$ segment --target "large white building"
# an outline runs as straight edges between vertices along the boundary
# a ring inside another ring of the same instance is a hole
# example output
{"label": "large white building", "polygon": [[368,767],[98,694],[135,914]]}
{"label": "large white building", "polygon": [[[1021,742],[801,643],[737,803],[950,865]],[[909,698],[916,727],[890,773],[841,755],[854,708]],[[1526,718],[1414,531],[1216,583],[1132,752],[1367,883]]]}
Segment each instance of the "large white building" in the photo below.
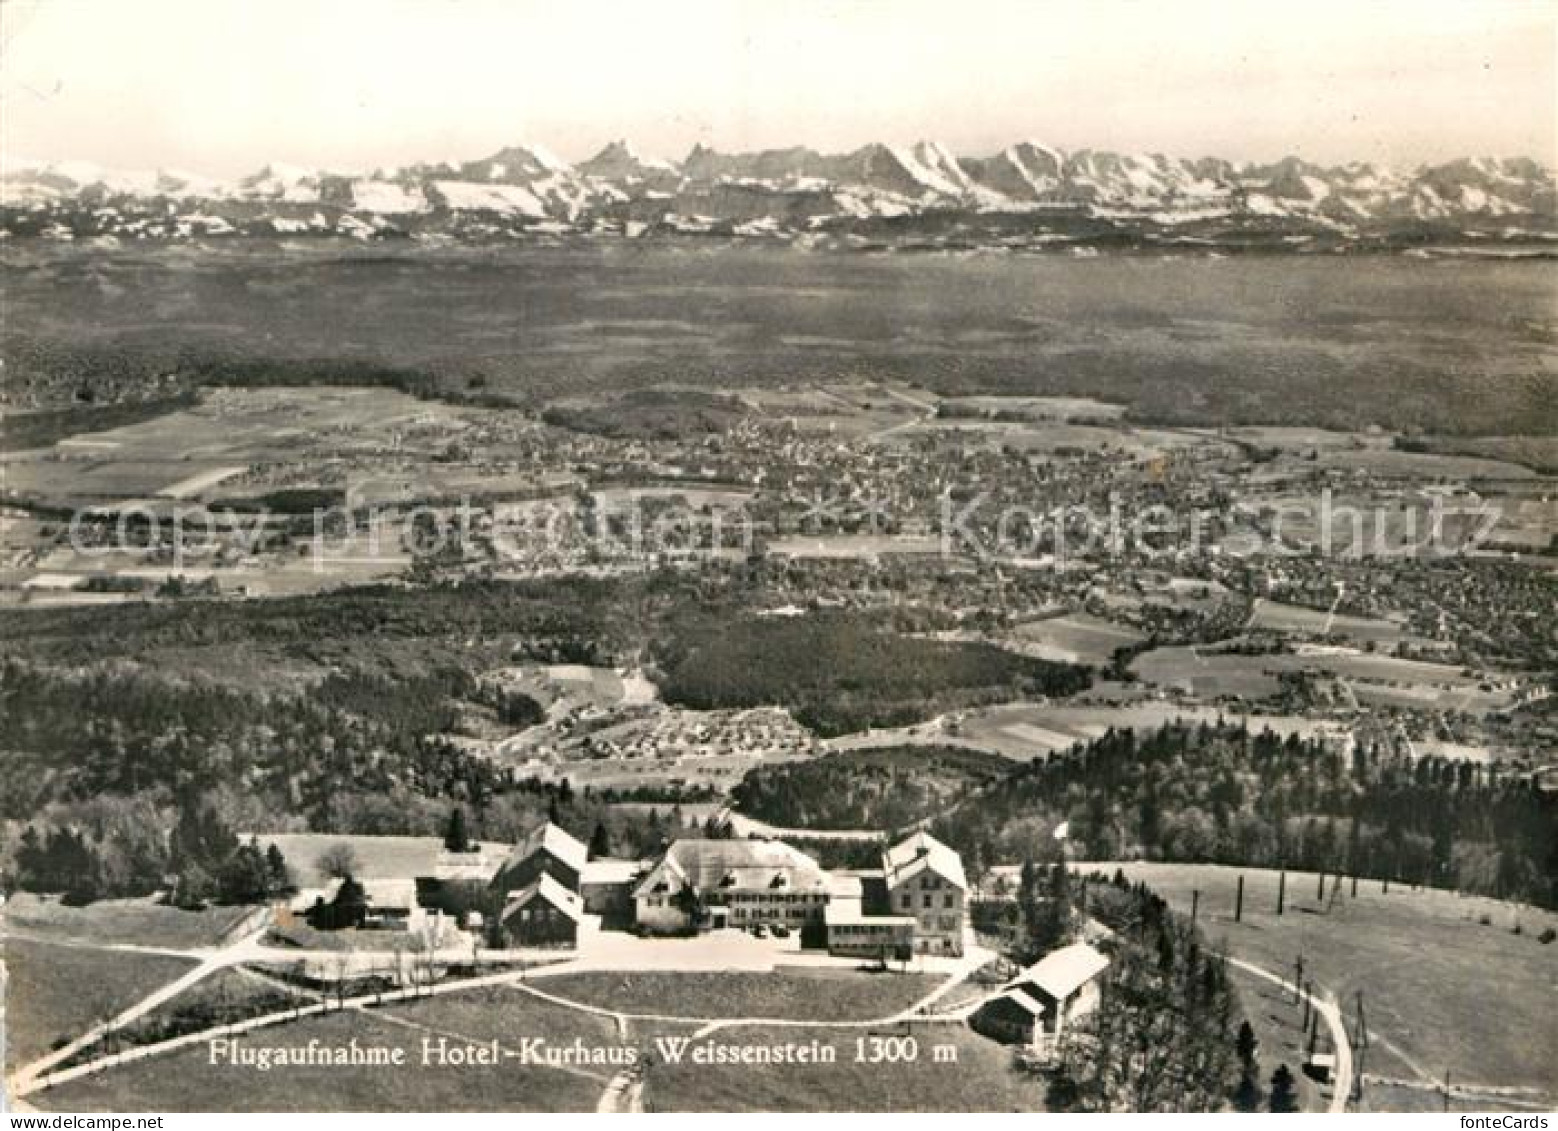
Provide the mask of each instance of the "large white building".
{"label": "large white building", "polygon": [[829,877],[811,857],[782,842],[761,840],[682,840],[675,841],[634,890],[635,918],[639,928],[654,933],[683,933],[696,930],[780,924],[796,929],[821,920],[829,897]]}
{"label": "large white building", "polygon": [[883,856],[883,879],[888,897],[887,914],[914,918],[914,949],[923,954],[962,955],[963,948],[967,882],[960,856],[954,850],[922,831],[888,849]]}
{"label": "large white building", "polygon": [[812,857],[782,842],[767,840],[678,840],[633,889],[634,919],[640,930],[670,935],[706,929],[780,925],[806,933],[807,939],[836,953],[888,959],[908,953],[962,955],[964,943],[967,883],[958,853],[921,831],[883,852],[881,870],[825,872]]}

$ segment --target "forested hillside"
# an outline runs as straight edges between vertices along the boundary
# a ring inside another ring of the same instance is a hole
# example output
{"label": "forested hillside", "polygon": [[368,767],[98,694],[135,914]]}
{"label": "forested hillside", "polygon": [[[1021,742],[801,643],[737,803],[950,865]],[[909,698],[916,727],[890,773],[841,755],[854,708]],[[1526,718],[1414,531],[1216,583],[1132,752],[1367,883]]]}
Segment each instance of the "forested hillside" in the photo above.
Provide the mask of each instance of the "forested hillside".
{"label": "forested hillside", "polygon": [[750,771],[732,794],[740,812],[784,828],[898,830],[923,819],[937,815],[974,790],[1002,779],[1011,771],[1011,763],[1002,757],[957,747],[899,746],[837,753],[812,761],[775,764]]}
{"label": "forested hillside", "polygon": [[1056,825],[1065,820],[1075,856],[1082,859],[1144,858],[1322,870],[1423,883],[1558,906],[1558,795],[1539,789],[1529,777],[1470,762],[1390,754],[1363,744],[1346,753],[1329,743],[1250,731],[1238,725],[1172,724],[1145,736],[1115,730],[1085,746],[1019,767],[1008,777],[972,795],[936,822],[934,830],[978,863],[1044,857]]}
{"label": "forested hillside", "polygon": [[700,709],[778,705],[789,707],[799,720],[823,735],[835,735],[877,726],[895,726],[922,720],[945,710],[1001,700],[1074,694],[1089,684],[1087,669],[1017,655],[990,645],[932,640],[895,632],[858,615],[821,613],[800,617],[748,617],[720,622],[710,619],[682,623],[656,653],[666,678],[662,688],[668,701]]}
{"label": "forested hillside", "polygon": [[403,791],[425,796],[481,800],[500,787],[499,772],[492,764],[463,755],[437,736],[454,726],[453,698],[476,695],[475,680],[453,668],[399,679],[362,672],[335,673],[298,693],[263,695],[201,681],[170,682],[138,670],[66,672],[9,658],[0,669],[0,743],[7,771],[0,779],[0,817],[26,818],[48,803],[157,790],[189,795],[234,786],[277,815],[299,814],[330,828],[355,794],[388,795]]}

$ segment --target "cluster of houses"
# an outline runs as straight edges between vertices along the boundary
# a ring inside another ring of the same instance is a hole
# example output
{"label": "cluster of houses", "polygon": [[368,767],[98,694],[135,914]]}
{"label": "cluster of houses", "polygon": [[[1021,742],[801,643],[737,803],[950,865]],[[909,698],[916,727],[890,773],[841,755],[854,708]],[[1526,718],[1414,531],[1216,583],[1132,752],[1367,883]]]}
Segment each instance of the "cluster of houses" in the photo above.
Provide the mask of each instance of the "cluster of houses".
{"label": "cluster of houses", "polygon": [[728,928],[795,933],[801,945],[842,955],[903,960],[915,954],[962,955],[969,885],[958,853],[923,831],[883,850],[880,868],[829,871],[794,846],[767,839],[678,839],[652,860],[591,859],[584,843],[550,822],[536,829],[504,856],[444,853],[434,875],[389,884],[369,883],[367,925],[416,930],[431,923],[458,924],[497,947],[575,946],[589,917],[597,917],[601,927],[658,935],[683,935]]}
{"label": "cluster of houses", "polygon": [[[654,935],[686,935],[721,929],[761,929],[799,936],[799,944],[841,956],[903,961],[917,954],[962,956],[970,889],[959,854],[922,830],[884,849],[879,868],[829,871],[794,846],[767,839],[678,839],[652,860],[591,859],[585,845],[558,826],[547,822],[506,853],[443,853],[433,876],[366,883],[367,907],[354,926],[443,932],[455,924],[499,947],[575,947],[587,921],[597,917],[601,926]],[[1107,957],[1086,941],[1061,947],[1015,975],[979,1007],[970,1020],[974,1028],[992,1038],[1050,1053],[1071,1022],[1096,1008]]]}

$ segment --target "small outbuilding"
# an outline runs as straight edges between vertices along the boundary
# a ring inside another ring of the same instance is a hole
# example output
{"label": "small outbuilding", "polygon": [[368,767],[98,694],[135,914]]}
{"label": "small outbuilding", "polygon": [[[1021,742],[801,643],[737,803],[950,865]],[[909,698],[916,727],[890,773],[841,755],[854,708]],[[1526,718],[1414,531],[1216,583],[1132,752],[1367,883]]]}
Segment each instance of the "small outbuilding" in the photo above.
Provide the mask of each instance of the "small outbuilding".
{"label": "small outbuilding", "polygon": [[1044,1054],[1052,1050],[1069,1024],[1097,1009],[1100,998],[1100,976],[1108,967],[1109,959],[1089,944],[1081,941],[1056,950],[1018,975],[976,1012],[972,1022],[977,1031],[1008,1043],[1025,1044]]}

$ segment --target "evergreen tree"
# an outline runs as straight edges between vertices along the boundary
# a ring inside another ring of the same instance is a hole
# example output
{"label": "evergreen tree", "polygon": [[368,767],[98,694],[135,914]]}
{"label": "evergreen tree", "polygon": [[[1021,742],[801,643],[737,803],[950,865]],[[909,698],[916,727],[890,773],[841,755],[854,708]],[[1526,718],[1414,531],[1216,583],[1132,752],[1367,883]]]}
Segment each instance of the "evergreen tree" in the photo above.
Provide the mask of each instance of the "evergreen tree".
{"label": "evergreen tree", "polygon": [[447,824],[443,842],[446,850],[452,853],[467,853],[471,848],[463,807],[456,807],[451,811]]}
{"label": "evergreen tree", "polygon": [[1236,1042],[1236,1046],[1241,1065],[1250,1065],[1254,1063],[1258,1045],[1258,1041],[1250,1024],[1247,1020],[1242,1022],[1238,1031]]}
{"label": "evergreen tree", "polygon": [[364,886],[353,875],[344,876],[328,909],[329,926],[335,929],[354,928],[361,926],[366,916],[368,901]]}
{"label": "evergreen tree", "polygon": [[218,896],[224,903],[237,904],[262,902],[270,891],[270,876],[265,856],[256,838],[247,843],[241,844],[222,865],[217,880]]}
{"label": "evergreen tree", "polygon": [[290,870],[283,854],[278,846],[273,843],[266,849],[265,860],[268,895],[282,895],[294,892],[296,888],[292,881]]}
{"label": "evergreen tree", "polygon": [[1258,1071],[1252,1066],[1247,1065],[1241,1072],[1240,1080],[1232,1098],[1233,1107],[1241,1113],[1255,1113],[1260,1111],[1264,1096],[1259,1082]]}
{"label": "evergreen tree", "polygon": [[208,871],[196,861],[186,861],[177,871],[168,899],[174,906],[188,910],[202,909],[216,894],[216,884]]}
{"label": "evergreen tree", "polygon": [[1240,1080],[1232,1098],[1235,1109],[1241,1112],[1251,1113],[1259,1111],[1264,1098],[1259,1079],[1259,1068],[1256,1058],[1258,1042],[1251,1024],[1247,1020],[1242,1022],[1236,1036],[1236,1050],[1240,1063]]}
{"label": "evergreen tree", "polygon": [[597,821],[591,836],[588,847],[588,859],[599,859],[610,856],[610,843],[608,831],[603,821]]}
{"label": "evergreen tree", "polygon": [[1299,1111],[1295,1079],[1285,1062],[1273,1072],[1270,1083],[1269,1110],[1274,1113],[1293,1113]]}

